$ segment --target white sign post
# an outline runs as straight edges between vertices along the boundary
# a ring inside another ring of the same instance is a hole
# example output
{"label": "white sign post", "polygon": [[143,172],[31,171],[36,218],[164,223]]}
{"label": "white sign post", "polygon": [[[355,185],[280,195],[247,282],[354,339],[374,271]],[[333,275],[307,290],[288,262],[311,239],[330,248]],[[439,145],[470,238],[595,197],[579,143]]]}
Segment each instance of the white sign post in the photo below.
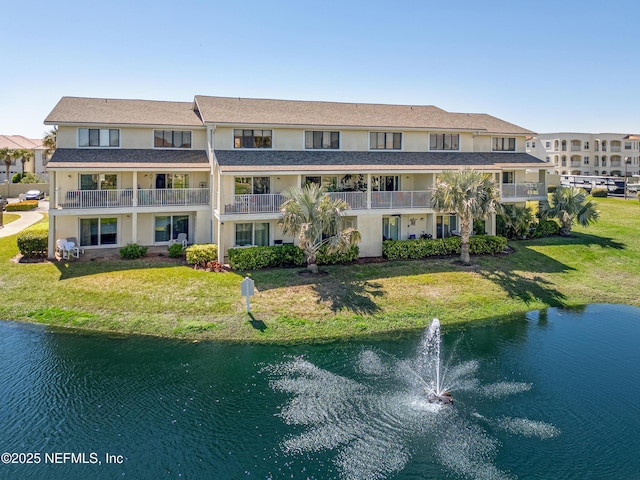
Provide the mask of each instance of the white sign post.
{"label": "white sign post", "polygon": [[254,295],[254,282],[250,277],[246,277],[241,283],[241,295],[246,297],[247,312],[250,313],[250,297]]}

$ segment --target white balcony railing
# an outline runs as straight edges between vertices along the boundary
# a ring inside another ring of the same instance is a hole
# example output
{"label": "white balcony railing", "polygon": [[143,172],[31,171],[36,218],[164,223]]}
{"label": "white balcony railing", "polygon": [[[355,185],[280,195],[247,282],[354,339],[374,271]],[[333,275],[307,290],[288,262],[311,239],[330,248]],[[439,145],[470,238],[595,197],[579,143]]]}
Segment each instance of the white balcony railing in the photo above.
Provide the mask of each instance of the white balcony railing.
{"label": "white balcony railing", "polygon": [[[282,204],[286,199],[282,194],[242,194],[233,196],[233,202],[225,205],[224,213],[226,214],[278,213]],[[350,207],[350,209],[366,209],[366,193],[362,192],[334,192],[327,194],[333,199],[343,199]]]}
{"label": "white balcony railing", "polygon": [[358,209],[367,209],[367,196],[366,192],[332,192],[328,194],[331,199],[342,199],[349,205],[351,210]]}
{"label": "white balcony railing", "polygon": [[[60,208],[78,208],[83,209],[100,208],[130,207],[135,205],[134,189],[115,189],[113,190],[70,190],[62,193],[58,199],[57,204]],[[175,206],[208,205],[210,196],[208,188],[187,188],[183,189],[137,189],[137,206]]]}
{"label": "white balcony railing", "polygon": [[384,192],[371,192],[371,208],[389,208],[430,208],[433,206],[432,197],[432,191],[388,191]]}
{"label": "white balcony railing", "polygon": [[502,184],[502,198],[529,198],[542,196],[546,195],[545,187],[545,183],[516,183],[512,184]]}

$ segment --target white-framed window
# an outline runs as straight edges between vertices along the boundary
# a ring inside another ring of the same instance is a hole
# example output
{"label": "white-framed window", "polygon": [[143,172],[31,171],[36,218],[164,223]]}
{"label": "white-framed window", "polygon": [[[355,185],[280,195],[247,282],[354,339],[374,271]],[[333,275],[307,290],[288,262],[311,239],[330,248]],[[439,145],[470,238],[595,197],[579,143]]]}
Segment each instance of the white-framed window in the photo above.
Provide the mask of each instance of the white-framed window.
{"label": "white-framed window", "polygon": [[189,215],[182,214],[180,215],[156,215],[154,218],[154,243],[161,243],[168,242],[177,238],[180,233],[185,233],[189,238]]}
{"label": "white-framed window", "polygon": [[624,149],[627,150],[631,150],[632,148],[632,142],[625,142]]}
{"label": "white-framed window", "polygon": [[192,145],[192,135],[191,131],[161,130],[154,130],[154,148],[171,148],[190,149]]}
{"label": "white-framed window", "polygon": [[272,148],[272,130],[241,129],[234,129],[234,148]]}
{"label": "white-framed window", "polygon": [[370,149],[400,150],[402,147],[402,133],[396,132],[370,132]]}
{"label": "white-framed window", "polygon": [[551,141],[546,141],[545,143],[545,147],[548,151],[551,147]]}
{"label": "white-framed window", "polygon": [[589,141],[585,141],[584,144],[584,148],[585,150],[589,150],[590,146],[590,142]]}
{"label": "white-framed window", "polygon": [[589,165],[589,157],[587,156],[586,155],[583,159],[583,164],[585,165]]}
{"label": "white-framed window", "polygon": [[86,128],[78,128],[78,146],[82,148],[91,147],[120,147],[120,129],[108,129]]}
{"label": "white-framed window", "polygon": [[269,246],[270,230],[270,224],[267,222],[257,222],[253,223],[235,223],[235,245],[240,246]]}
{"label": "white-framed window", "polygon": [[159,173],[155,175],[155,189],[178,189],[189,188],[189,174],[181,173]]}
{"label": "white-framed window", "polygon": [[305,131],[305,149],[340,149],[340,133],[336,131]]}
{"label": "white-framed window", "polygon": [[516,147],[516,141],[515,137],[492,137],[492,151],[515,151]]}
{"label": "white-framed window", "polygon": [[449,134],[431,133],[430,136],[429,150],[459,150],[459,134]]}
{"label": "white-framed window", "polygon": [[80,218],[79,222],[80,232],[80,246],[93,246],[118,245],[118,217],[93,217],[91,218]]}

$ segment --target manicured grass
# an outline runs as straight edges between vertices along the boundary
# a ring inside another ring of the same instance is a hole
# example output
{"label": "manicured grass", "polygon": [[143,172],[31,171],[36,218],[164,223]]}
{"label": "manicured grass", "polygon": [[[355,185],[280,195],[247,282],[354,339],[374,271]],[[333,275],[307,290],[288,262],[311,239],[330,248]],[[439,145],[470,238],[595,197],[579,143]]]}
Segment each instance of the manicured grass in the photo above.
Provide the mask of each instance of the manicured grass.
{"label": "manicured grass", "polygon": [[3,225],[6,225],[20,218],[20,215],[8,213],[4,212],[6,213],[3,213]]}
{"label": "manicured grass", "polygon": [[278,269],[252,272],[258,293],[252,299],[252,317],[247,315],[239,284],[246,273],[212,273],[197,271],[178,263],[156,262],[148,259],[30,264],[15,264],[9,260],[17,253],[16,236],[0,239],[0,290],[2,294],[0,318],[30,321],[75,328],[198,339],[269,342],[318,341],[422,328],[436,316],[445,324],[504,318],[551,306],[578,306],[591,303],[620,303],[639,305],[638,291],[640,272],[640,202],[617,199],[597,199],[602,215],[600,222],[588,228],[575,227],[575,237],[568,239],[558,237],[509,243],[515,252],[509,255],[473,257],[474,266],[462,267],[452,258],[321,267],[328,275],[312,278],[298,274],[301,269]]}

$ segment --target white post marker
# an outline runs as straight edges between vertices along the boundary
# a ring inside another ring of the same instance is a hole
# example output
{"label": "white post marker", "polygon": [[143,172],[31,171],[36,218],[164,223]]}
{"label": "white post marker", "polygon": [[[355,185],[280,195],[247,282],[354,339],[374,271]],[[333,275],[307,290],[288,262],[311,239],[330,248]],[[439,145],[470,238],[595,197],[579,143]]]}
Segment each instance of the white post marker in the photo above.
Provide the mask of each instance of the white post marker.
{"label": "white post marker", "polygon": [[254,282],[250,277],[246,277],[241,283],[241,295],[246,297],[247,312],[250,312],[250,297],[254,295]]}

